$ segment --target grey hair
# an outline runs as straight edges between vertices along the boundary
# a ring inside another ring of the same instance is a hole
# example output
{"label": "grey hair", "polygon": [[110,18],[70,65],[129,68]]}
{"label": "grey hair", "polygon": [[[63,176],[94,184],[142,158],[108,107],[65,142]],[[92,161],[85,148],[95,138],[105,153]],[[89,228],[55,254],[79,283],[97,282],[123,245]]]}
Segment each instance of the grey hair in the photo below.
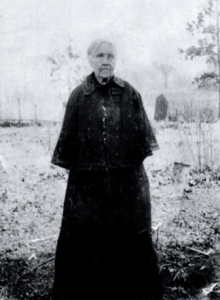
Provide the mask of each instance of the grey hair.
{"label": "grey hair", "polygon": [[114,49],[116,58],[117,58],[117,51],[115,46],[110,40],[106,39],[99,39],[92,41],[92,42],[89,47],[87,51],[87,55],[89,62],[90,62],[92,58],[94,53],[98,46],[102,43],[107,43],[112,45]]}

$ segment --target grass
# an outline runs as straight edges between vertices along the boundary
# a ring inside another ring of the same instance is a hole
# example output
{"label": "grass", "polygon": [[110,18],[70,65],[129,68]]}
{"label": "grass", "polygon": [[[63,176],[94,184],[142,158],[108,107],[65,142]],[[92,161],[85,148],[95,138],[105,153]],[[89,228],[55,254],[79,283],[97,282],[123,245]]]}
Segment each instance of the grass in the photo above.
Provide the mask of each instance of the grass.
{"label": "grass", "polygon": [[[214,282],[212,258],[188,251],[187,246],[205,251],[214,246],[219,212],[218,189],[213,189],[212,172],[218,172],[220,143],[219,128],[219,122],[203,122],[199,119],[189,121],[156,123],[153,119],[155,102],[157,96],[163,92],[155,91],[143,96],[146,108],[156,134],[161,150],[146,160],[146,168],[150,178],[152,195],[152,217],[156,224],[162,223],[156,245],[158,250],[161,272],[166,289],[167,299],[177,299],[181,296],[186,299],[190,299],[190,295],[196,293],[201,287],[198,283],[198,279],[202,279],[204,284]],[[44,228],[52,214],[51,207],[57,211],[54,220],[61,217],[65,180],[57,180],[62,177],[56,175],[59,169],[50,169],[50,157],[58,136],[61,125],[43,124],[43,126],[34,128],[1,128],[1,137],[2,155],[7,163],[11,179],[11,183],[5,203],[10,208],[18,207],[18,212],[12,214],[9,208],[6,220],[7,224],[16,224],[14,233],[20,225],[17,238],[13,233],[10,238],[14,239],[39,237],[54,234],[54,225],[58,230],[59,222],[53,221],[50,227]],[[20,258],[16,253],[24,253],[12,249],[11,255],[1,257],[0,272],[1,279],[0,298],[5,299],[48,299],[51,290],[53,279],[53,269],[54,243],[46,245],[38,245],[36,252],[38,260],[27,260],[33,252],[28,248],[28,256],[23,254]],[[196,108],[209,106],[214,113],[216,113],[217,99],[215,92],[200,91],[165,91],[164,94],[171,105],[177,107],[181,113],[186,112],[197,112]],[[184,199],[175,196],[175,188],[170,179],[172,175],[174,161],[190,164],[192,170],[201,169],[209,164],[211,170],[203,173],[198,170],[193,173],[192,178],[199,186],[192,187],[193,192]],[[30,225],[23,226],[18,213],[22,214],[22,220],[34,214],[40,219],[33,226],[33,234],[30,230]],[[44,209],[44,214],[40,214],[38,206],[39,202]],[[187,117],[199,116],[193,113]],[[205,270],[201,275],[199,268]],[[6,230],[4,237],[6,242]],[[211,182],[207,179],[211,177]],[[17,218],[20,223],[16,223]],[[18,284],[13,283],[17,280]],[[6,210],[4,206],[4,215]]]}

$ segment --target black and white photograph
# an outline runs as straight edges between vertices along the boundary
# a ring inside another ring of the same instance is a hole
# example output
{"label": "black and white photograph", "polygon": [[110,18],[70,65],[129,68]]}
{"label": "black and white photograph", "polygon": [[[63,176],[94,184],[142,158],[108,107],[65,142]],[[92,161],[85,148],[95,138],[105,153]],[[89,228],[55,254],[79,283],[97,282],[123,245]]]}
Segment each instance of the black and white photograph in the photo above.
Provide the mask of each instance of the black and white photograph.
{"label": "black and white photograph", "polygon": [[220,300],[220,0],[1,0],[0,5],[0,249],[0,300]]}

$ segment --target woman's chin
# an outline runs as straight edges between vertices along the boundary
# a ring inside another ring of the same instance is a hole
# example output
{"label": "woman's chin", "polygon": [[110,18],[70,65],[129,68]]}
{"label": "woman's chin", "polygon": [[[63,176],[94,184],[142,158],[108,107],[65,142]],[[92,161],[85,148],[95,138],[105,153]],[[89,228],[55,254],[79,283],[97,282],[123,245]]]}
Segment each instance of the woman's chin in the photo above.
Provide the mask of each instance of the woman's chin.
{"label": "woman's chin", "polygon": [[108,78],[112,76],[112,73],[108,71],[104,71],[106,70],[102,71],[101,72],[99,76],[99,77],[104,78]]}

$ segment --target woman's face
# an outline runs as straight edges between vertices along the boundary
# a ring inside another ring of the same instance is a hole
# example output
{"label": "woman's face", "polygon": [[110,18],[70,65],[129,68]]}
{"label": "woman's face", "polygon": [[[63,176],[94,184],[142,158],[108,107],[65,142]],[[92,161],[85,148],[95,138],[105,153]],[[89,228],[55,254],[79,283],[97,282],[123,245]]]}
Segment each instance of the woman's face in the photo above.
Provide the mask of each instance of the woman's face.
{"label": "woman's face", "polygon": [[116,55],[114,47],[111,44],[103,42],[104,43],[99,44],[97,48],[95,50],[90,61],[90,63],[93,69],[96,76],[96,77],[107,78],[112,76],[113,74],[116,62]]}

